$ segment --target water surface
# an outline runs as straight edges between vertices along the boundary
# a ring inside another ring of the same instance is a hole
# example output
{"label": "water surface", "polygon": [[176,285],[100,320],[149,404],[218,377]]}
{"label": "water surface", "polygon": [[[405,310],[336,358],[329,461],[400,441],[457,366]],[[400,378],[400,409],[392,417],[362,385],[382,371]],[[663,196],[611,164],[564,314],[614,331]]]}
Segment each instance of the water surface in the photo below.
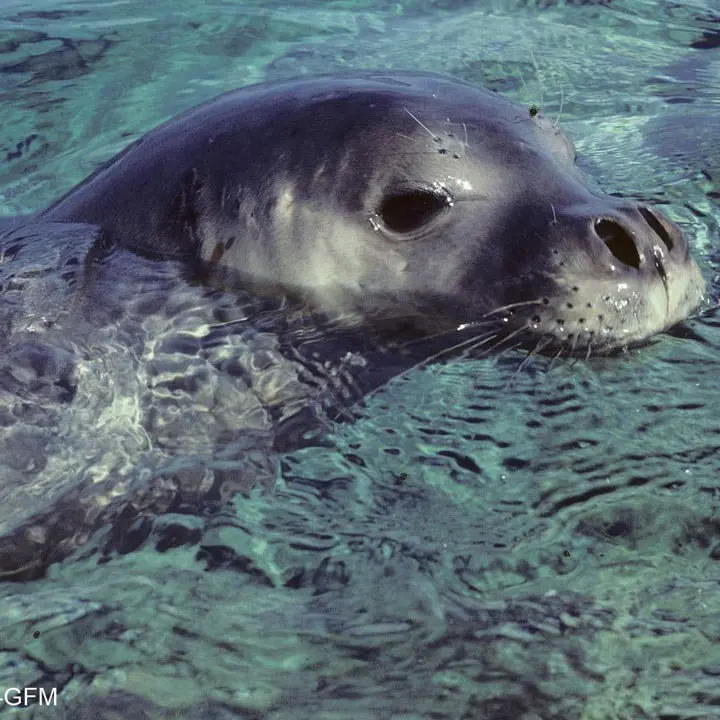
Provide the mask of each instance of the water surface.
{"label": "water surface", "polygon": [[[712,308],[677,331],[618,357],[522,364],[521,354],[432,364],[401,376],[352,410],[353,422],[328,421],[325,447],[273,448],[278,417],[265,409],[304,403],[302,390],[280,359],[276,326],[248,323],[247,332],[215,335],[200,351],[192,343],[219,324],[263,312],[250,300],[186,283],[178,293],[178,268],[137,263],[147,277],[139,293],[122,298],[122,318],[109,311],[123,287],[99,289],[89,301],[101,323],[85,325],[52,273],[85,247],[64,249],[63,236],[49,232],[44,254],[29,254],[6,281],[23,291],[20,311],[5,291],[3,318],[25,317],[24,344],[3,342],[0,527],[6,540],[36,512],[61,511],[64,494],[112,499],[128,512],[121,530],[70,539],[82,548],[38,579],[0,583],[0,687],[57,687],[59,707],[0,708],[7,717],[353,719],[710,718],[720,706],[720,541],[718,319]],[[402,1],[398,2],[35,2],[5,2],[0,12],[0,210],[9,215],[40,210],[137,136],[185,108],[246,83],[352,68],[381,67],[438,71],[470,80],[557,117],[577,144],[581,164],[606,191],[661,206],[687,232],[714,293],[719,250],[720,6],[717,2]],[[27,380],[37,338],[53,342],[52,367]],[[204,487],[203,506],[176,502],[178,491]],[[163,513],[143,514],[149,497]]]}

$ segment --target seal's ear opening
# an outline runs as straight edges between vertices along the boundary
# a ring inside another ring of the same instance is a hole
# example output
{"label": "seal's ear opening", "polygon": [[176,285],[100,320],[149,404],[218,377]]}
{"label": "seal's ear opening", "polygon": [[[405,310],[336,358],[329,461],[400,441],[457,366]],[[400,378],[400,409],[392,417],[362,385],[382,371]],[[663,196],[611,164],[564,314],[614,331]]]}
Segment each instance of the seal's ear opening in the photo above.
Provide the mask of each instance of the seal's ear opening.
{"label": "seal's ear opening", "polygon": [[420,229],[429,223],[450,205],[450,199],[445,195],[424,189],[416,189],[389,194],[384,197],[378,211],[378,217],[391,232],[402,234],[411,233]]}

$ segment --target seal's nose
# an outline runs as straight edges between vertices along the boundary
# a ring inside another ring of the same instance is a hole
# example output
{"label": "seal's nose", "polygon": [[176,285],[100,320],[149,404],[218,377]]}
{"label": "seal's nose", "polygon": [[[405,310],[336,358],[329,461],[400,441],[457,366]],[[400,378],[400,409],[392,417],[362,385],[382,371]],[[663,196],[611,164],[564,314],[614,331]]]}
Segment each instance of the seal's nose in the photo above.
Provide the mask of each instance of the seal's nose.
{"label": "seal's nose", "polygon": [[663,282],[667,282],[667,267],[670,262],[687,260],[689,250],[687,241],[679,228],[656,210],[641,206],[625,207],[612,215],[595,218],[592,224],[592,234],[603,242],[614,258],[626,268],[631,268],[642,273],[657,273]]}

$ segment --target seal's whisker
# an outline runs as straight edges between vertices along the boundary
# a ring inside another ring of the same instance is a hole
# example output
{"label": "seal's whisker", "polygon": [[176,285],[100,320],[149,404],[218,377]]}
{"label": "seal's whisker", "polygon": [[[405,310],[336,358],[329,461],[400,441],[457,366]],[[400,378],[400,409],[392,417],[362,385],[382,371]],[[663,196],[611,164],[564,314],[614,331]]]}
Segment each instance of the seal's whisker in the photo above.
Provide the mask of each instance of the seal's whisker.
{"label": "seal's whisker", "polygon": [[449,347],[420,360],[399,373],[389,380],[383,383],[367,394],[371,395],[385,389],[392,380],[405,377],[411,372],[419,368],[427,366],[431,363],[459,350],[468,348],[471,345],[473,349],[478,346],[498,335],[493,332],[479,338],[475,336]]}
{"label": "seal's whisker", "polygon": [[[483,356],[485,356],[492,352],[496,351],[502,345],[517,336],[527,331],[527,328],[523,326],[510,333],[501,335],[497,341],[497,342],[483,349]],[[503,351],[508,351],[517,347],[521,346],[522,342],[510,348],[503,348]],[[471,349],[475,349],[484,343],[479,343]]]}
{"label": "seal's whisker", "polygon": [[573,357],[579,340],[579,335],[577,334],[573,334],[572,338],[573,338],[570,349],[569,354]]}
{"label": "seal's whisker", "polygon": [[532,64],[534,68],[536,77],[539,84],[541,92],[539,106],[542,107],[544,98],[544,89],[541,75],[542,75],[541,71],[535,57],[531,47],[528,45],[527,49],[531,59]]}
{"label": "seal's whisker", "polygon": [[[581,359],[576,355],[576,350],[580,339],[578,335],[573,335],[572,338],[573,338],[568,351],[568,357],[570,361],[570,367],[574,367]],[[567,343],[564,344],[567,345]]]}
{"label": "seal's whisker", "polygon": [[529,353],[523,359],[507,381],[504,389],[511,387],[514,382],[537,354],[546,346],[551,342],[551,339],[547,339],[544,346],[540,340],[534,349]]}
{"label": "seal's whisker", "polygon": [[548,372],[551,372],[553,368],[555,363],[562,355],[565,346],[565,342],[562,342],[557,352],[553,357],[548,368]]}
{"label": "seal's whisker", "polygon": [[[519,350],[522,346],[522,342],[518,342],[508,346],[500,348],[497,352],[498,352],[498,357],[500,357],[515,350]],[[498,348],[500,344],[499,342]]]}
{"label": "seal's whisker", "polygon": [[534,357],[535,357],[553,342],[553,336],[549,336],[539,340],[536,344],[535,348],[530,352],[527,355],[522,361],[513,375],[513,377],[520,374],[524,368],[528,366]]}
{"label": "seal's whisker", "polygon": [[404,108],[405,112],[423,129],[435,140],[436,135],[425,125],[407,108]]}
{"label": "seal's whisker", "polygon": [[444,349],[432,355],[428,358],[422,361],[418,364],[426,364],[430,362],[441,358],[445,355],[450,354],[462,349],[466,350],[469,348],[474,349],[484,344],[484,343],[497,337],[497,332],[493,331],[479,337],[475,336],[452,346]]}
{"label": "seal's whisker", "polygon": [[528,98],[532,97],[532,94],[526,82],[522,73],[522,72],[518,71],[518,75],[522,85],[526,92],[528,96]]}
{"label": "seal's whisker", "polygon": [[551,334],[547,334],[537,342],[535,348],[528,354],[528,359],[535,356],[541,352],[546,348],[552,344],[555,338]]}
{"label": "seal's whisker", "polygon": [[[465,358],[470,357],[470,353],[481,347],[486,342],[494,339],[498,337],[497,333],[490,333],[485,336],[477,338],[475,344],[470,344],[464,349],[460,355],[461,358]],[[498,343],[489,347],[494,348],[498,348],[502,343],[502,338]],[[491,349],[483,350],[483,356],[487,355],[488,353],[493,351]]]}
{"label": "seal's whisker", "polygon": [[544,303],[542,299],[538,299],[536,300],[522,301],[520,302],[512,303],[497,307],[487,312],[480,317],[483,319],[496,314],[512,309],[523,307],[536,306]]}
{"label": "seal's whisker", "polygon": [[560,88],[561,97],[559,110],[558,115],[553,125],[554,128],[557,129],[559,125],[560,119],[562,113],[564,102],[564,91],[562,85]]}
{"label": "seal's whisker", "polygon": [[[402,349],[406,349],[414,345],[420,344],[452,334],[456,333],[459,331],[470,329],[474,329],[476,325],[480,325],[480,323],[473,323],[465,327],[454,327],[450,328],[409,340],[398,346]],[[496,329],[494,329],[481,336],[483,339],[487,335],[496,333]],[[474,335],[471,339],[478,339],[478,335]]]}
{"label": "seal's whisker", "polygon": [[469,166],[468,159],[468,155],[469,145],[467,125],[464,121],[462,124],[464,132],[463,156],[463,164],[466,170]]}

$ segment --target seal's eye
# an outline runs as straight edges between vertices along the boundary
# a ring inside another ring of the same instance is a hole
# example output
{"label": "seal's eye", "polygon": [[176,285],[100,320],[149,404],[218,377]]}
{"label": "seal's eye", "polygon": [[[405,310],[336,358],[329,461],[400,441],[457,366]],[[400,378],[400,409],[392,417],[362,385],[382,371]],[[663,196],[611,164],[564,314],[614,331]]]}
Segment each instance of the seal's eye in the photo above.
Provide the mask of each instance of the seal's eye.
{"label": "seal's eye", "polygon": [[383,200],[378,212],[380,218],[389,230],[398,233],[409,233],[419,229],[428,223],[450,205],[450,200],[447,196],[426,190],[414,190],[386,196]]}

